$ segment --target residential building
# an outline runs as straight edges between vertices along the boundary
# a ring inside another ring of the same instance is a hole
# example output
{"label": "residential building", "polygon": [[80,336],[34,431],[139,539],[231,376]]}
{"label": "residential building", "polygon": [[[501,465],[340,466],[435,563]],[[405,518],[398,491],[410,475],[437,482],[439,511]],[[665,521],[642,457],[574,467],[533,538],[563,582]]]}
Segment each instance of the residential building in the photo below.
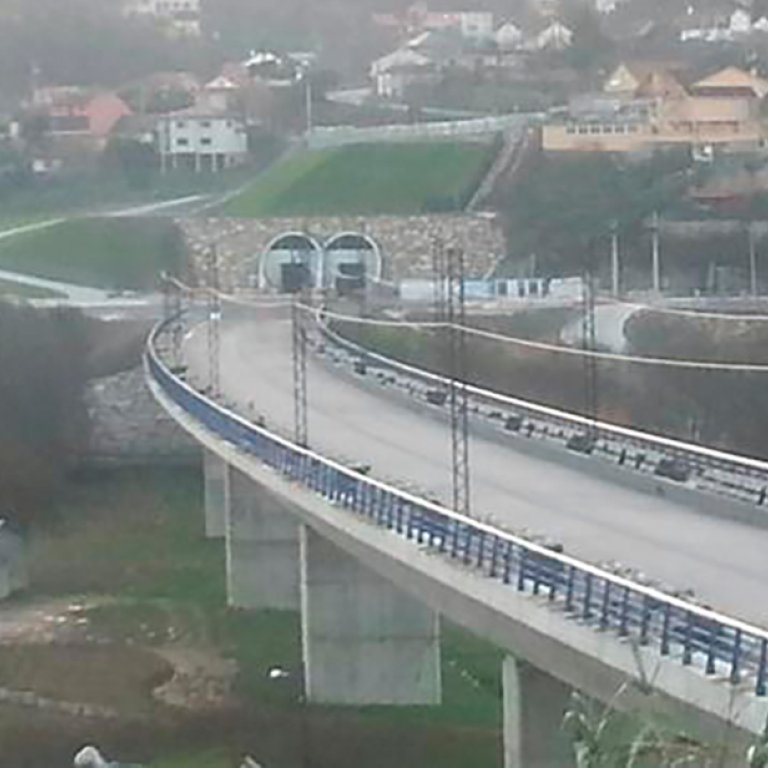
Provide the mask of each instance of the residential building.
{"label": "residential building", "polygon": [[205,170],[215,172],[244,162],[248,153],[247,131],[244,123],[237,115],[208,112],[198,109],[190,109],[159,117],[157,125],[157,145],[163,171],[185,167],[200,172]]}
{"label": "residential building", "polygon": [[236,100],[240,92],[240,86],[234,81],[223,75],[219,75],[201,88],[196,95],[196,104],[199,109],[214,112],[226,112],[234,109]]}
{"label": "residential building", "polygon": [[510,20],[501,25],[494,34],[494,39],[499,51],[506,52],[517,50],[522,47],[525,39],[523,31],[515,22]]}
{"label": "residential building", "polygon": [[33,166],[42,170],[56,170],[65,165],[76,166],[89,163],[105,149],[114,128],[121,120],[131,114],[129,106],[114,93],[94,91],[77,87],[48,87],[36,89],[31,101],[24,109],[27,119],[39,119],[42,130],[33,137],[27,137],[25,148],[32,159]]}
{"label": "residential building", "polygon": [[645,78],[638,76],[638,69],[624,64],[608,79],[604,96],[591,99],[590,108],[580,108],[573,102],[564,115],[559,115],[543,127],[542,146],[546,151],[578,151],[633,152],[660,146],[685,144],[694,147],[725,146],[732,148],[756,147],[763,141],[759,109],[760,100],[768,88],[768,83],[743,71],[729,68],[698,81],[686,88],[668,72],[662,75],[658,69],[649,71]]}
{"label": "residential building", "polygon": [[402,99],[409,86],[433,82],[437,75],[436,67],[432,59],[417,52],[409,49],[399,49],[373,62],[369,73],[374,84],[374,90],[377,96],[388,99]]}
{"label": "residential building", "polygon": [[463,39],[476,42],[487,41],[493,39],[494,27],[494,18],[492,12],[477,11],[432,12],[428,10],[427,3],[416,3],[407,10],[405,27],[412,33],[416,33],[424,31],[452,29],[458,31]]}
{"label": "residential building", "polygon": [[201,33],[201,0],[125,0],[124,13],[128,16],[147,17],[152,18],[165,27],[170,35],[181,37],[199,37]]}
{"label": "residential building", "polygon": [[531,37],[527,46],[532,50],[541,51],[561,51],[567,49],[572,45],[574,33],[570,28],[560,21],[556,19],[550,22],[542,29],[538,33]]}

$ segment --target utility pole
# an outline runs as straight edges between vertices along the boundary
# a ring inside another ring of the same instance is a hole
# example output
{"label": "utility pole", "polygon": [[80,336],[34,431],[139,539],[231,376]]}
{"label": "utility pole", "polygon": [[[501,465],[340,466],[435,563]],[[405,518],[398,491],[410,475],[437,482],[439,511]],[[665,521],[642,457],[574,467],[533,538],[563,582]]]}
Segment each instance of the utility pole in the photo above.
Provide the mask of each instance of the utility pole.
{"label": "utility pole", "polygon": [[306,291],[302,290],[294,295],[292,306],[292,353],[293,375],[294,415],[294,438],[296,443],[304,448],[308,446],[307,389],[307,334],[302,301]]}
{"label": "utility pole", "polygon": [[618,223],[615,219],[611,224],[611,265],[612,287],[612,294],[614,298],[618,298],[620,294],[620,259],[619,246]]}
{"label": "utility pole", "polygon": [[207,289],[206,293],[207,315],[208,386],[210,395],[214,398],[220,396],[220,336],[221,306],[218,253],[216,246],[210,246],[207,255]]}
{"label": "utility pole", "polygon": [[660,255],[660,224],[658,210],[653,213],[652,226],[652,284],[653,292],[658,295],[661,291],[661,278]]}
{"label": "utility pole", "polygon": [[470,485],[468,403],[466,360],[466,337],[465,330],[466,318],[465,295],[465,267],[463,250],[456,248],[449,248],[446,253],[448,278],[447,283],[447,321],[449,325],[450,349],[450,390],[449,394],[451,419],[453,505],[454,511],[468,516],[470,512]]}
{"label": "utility pole", "polygon": [[757,265],[756,240],[753,222],[750,221],[748,227],[749,272],[750,295],[755,298],[758,294],[757,275]]}
{"label": "utility pole", "polygon": [[433,313],[435,322],[441,323],[445,321],[446,297],[446,260],[444,242],[440,237],[434,237],[432,241],[432,262],[433,284]]}
{"label": "utility pole", "polygon": [[594,354],[596,346],[595,291],[593,273],[587,270],[583,279],[583,313],[582,336],[582,347],[584,363],[585,391],[585,415],[590,419],[590,425],[588,431],[589,436],[593,441],[597,435],[596,425],[598,418],[598,381],[597,360]]}

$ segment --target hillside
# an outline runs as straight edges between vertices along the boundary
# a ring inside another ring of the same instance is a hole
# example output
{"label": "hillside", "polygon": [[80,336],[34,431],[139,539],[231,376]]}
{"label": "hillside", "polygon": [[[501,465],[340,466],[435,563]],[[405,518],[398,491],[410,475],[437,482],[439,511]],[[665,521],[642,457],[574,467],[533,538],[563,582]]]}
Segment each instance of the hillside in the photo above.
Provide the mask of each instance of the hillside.
{"label": "hillside", "polygon": [[492,162],[494,149],[486,144],[463,142],[363,144],[299,154],[278,165],[226,205],[220,213],[227,216],[249,218],[284,216],[351,214],[413,214],[432,211],[455,211],[463,208]]}

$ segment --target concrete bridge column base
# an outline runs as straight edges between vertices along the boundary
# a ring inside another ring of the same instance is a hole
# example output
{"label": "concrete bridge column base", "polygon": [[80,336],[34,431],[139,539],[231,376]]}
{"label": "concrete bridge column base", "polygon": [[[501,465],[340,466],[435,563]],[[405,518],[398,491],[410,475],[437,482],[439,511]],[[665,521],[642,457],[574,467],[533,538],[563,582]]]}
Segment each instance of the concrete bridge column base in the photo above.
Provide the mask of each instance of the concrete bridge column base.
{"label": "concrete bridge column base", "polygon": [[229,467],[229,499],[226,534],[227,593],[229,606],[248,609],[299,610],[299,526],[289,510],[240,471]]}
{"label": "concrete bridge column base", "polygon": [[224,539],[226,531],[227,510],[229,503],[229,473],[227,463],[211,451],[204,450],[203,461],[204,483],[205,529],[206,537],[210,539]]}
{"label": "concrete bridge column base", "polygon": [[302,635],[306,698],[311,702],[347,705],[435,705],[441,702],[439,620],[436,614],[306,527],[301,528],[301,581]]}
{"label": "concrete bridge column base", "polygon": [[562,722],[570,702],[571,688],[545,673],[508,655],[503,662],[503,706],[504,768],[575,768],[575,761],[571,744],[562,729]]}

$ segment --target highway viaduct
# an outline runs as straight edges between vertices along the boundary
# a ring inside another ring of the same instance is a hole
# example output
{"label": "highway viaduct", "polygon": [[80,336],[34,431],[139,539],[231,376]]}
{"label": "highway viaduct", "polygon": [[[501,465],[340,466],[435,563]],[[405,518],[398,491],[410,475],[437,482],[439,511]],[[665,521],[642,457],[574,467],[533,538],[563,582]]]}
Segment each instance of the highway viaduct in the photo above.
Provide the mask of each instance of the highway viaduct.
{"label": "highway viaduct", "polygon": [[[222,325],[222,397],[216,402],[204,395],[206,348],[204,329],[190,332],[185,345],[185,376],[173,374],[168,334],[155,333],[147,351],[147,379],[159,403],[204,449],[206,531],[226,543],[229,604],[254,609],[301,610],[305,694],[309,702],[344,704],[438,704],[441,698],[439,628],[443,616],[498,644],[510,653],[503,666],[505,767],[533,768],[571,764],[559,726],[572,688],[630,711],[653,710],[715,743],[730,743],[734,755],[743,755],[744,742],[763,730],[768,710],[765,694],[767,633],[760,599],[765,530],[739,521],[717,519],[639,489],[530,457],[496,445],[486,460],[495,481],[481,477],[476,494],[483,505],[505,499],[504,510],[513,519],[539,513],[543,525],[573,511],[566,506],[553,507],[544,487],[567,497],[571,481],[570,499],[608,514],[639,518],[608,528],[603,543],[578,538],[582,528],[599,532],[604,520],[583,518],[556,526],[576,555],[598,560],[603,545],[627,562],[634,542],[643,569],[658,567],[672,584],[686,570],[720,613],[694,606],[508,534],[509,527],[463,519],[413,493],[401,491],[381,479],[426,471],[417,479],[435,488],[442,461],[431,468],[413,452],[414,444],[433,454],[431,431],[441,429],[439,422],[352,384],[315,361],[309,368],[316,391],[309,425],[318,431],[315,454],[280,436],[290,424],[290,324],[285,313],[272,309]],[[360,452],[349,431],[369,422],[364,457],[374,456],[374,479],[331,457]],[[655,537],[674,536],[674,525],[701,527],[702,536],[689,551],[684,540],[658,553]],[[520,478],[511,492],[498,478],[518,465],[541,493],[531,498]],[[661,529],[642,538],[637,532],[650,525]],[[721,584],[733,569],[737,588]],[[475,438],[484,466],[487,446]],[[492,452],[502,452],[504,463],[495,465]],[[378,443],[389,449],[375,454]]]}

